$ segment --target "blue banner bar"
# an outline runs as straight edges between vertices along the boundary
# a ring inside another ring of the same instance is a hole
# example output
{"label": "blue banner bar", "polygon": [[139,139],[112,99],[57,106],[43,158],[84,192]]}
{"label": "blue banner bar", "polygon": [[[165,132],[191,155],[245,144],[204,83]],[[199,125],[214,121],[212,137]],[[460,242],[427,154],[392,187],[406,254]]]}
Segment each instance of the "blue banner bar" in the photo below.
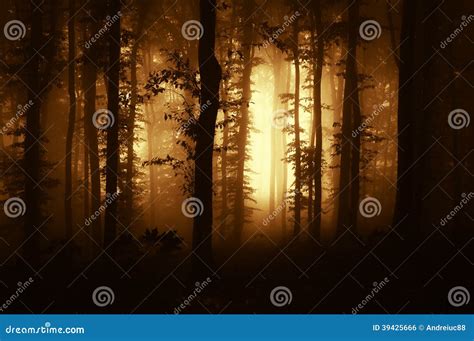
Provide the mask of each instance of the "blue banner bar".
{"label": "blue banner bar", "polygon": [[474,341],[474,315],[0,315],[0,340],[100,340],[261,340],[423,340]]}

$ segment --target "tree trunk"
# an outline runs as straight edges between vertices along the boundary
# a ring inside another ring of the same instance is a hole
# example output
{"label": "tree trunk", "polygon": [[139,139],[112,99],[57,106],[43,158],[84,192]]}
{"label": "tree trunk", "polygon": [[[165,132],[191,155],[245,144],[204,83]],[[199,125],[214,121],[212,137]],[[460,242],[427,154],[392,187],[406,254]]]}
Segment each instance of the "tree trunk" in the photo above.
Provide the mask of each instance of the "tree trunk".
{"label": "tree trunk", "polygon": [[73,136],[75,128],[76,112],[75,78],[75,0],[69,0],[68,42],[68,83],[69,106],[68,126],[66,140],[65,176],[65,215],[66,241],[71,238],[73,229],[72,224],[72,160],[73,140]]}
{"label": "tree trunk", "polygon": [[299,31],[298,18],[294,21],[293,34],[293,52],[295,76],[294,108],[294,122],[295,144],[295,213],[294,211],[295,221],[293,233],[295,237],[299,234],[301,227],[301,159],[300,136],[299,114],[300,90],[300,72],[299,49],[298,41]]}
{"label": "tree trunk", "polygon": [[346,61],[345,83],[344,92],[343,115],[341,147],[341,160],[338,221],[338,232],[341,233],[346,229],[355,227],[357,218],[358,206],[358,197],[359,187],[358,183],[359,159],[358,149],[360,149],[360,138],[358,134],[356,138],[352,138],[352,130],[356,127],[360,125],[360,111],[358,98],[357,81],[356,54],[359,0],[354,1],[350,0],[349,5],[348,30],[348,51]]}
{"label": "tree trunk", "polygon": [[314,218],[311,224],[311,232],[314,238],[318,239],[320,238],[322,206],[322,114],[321,91],[322,72],[324,53],[324,41],[322,35],[323,33],[321,17],[321,7],[320,0],[315,0],[315,5],[313,14],[317,33],[316,49],[313,56],[313,110],[313,122],[316,138],[316,142],[314,154]]}
{"label": "tree trunk", "polygon": [[415,41],[417,6],[413,1],[405,0],[403,3],[403,13],[401,35],[400,41],[405,41],[400,48],[400,61],[398,103],[398,154],[397,187],[394,221],[394,226],[401,224],[399,231],[406,236],[415,232],[418,225],[416,221],[416,217],[420,212],[420,204],[416,198],[416,194],[414,190],[417,186],[416,166],[411,169],[416,160],[416,142],[417,127],[413,113],[413,111],[416,107],[416,94],[417,94],[414,74],[417,70],[416,65],[415,53],[417,45]]}
{"label": "tree trunk", "polygon": [[[107,84],[107,89],[108,109],[115,118],[115,123],[110,126],[107,131],[107,143],[106,180],[106,196],[113,195],[118,191],[117,185],[118,181],[119,163],[120,149],[118,137],[120,117],[119,114],[119,83],[120,61],[120,16],[114,24],[110,27],[109,36],[109,66],[106,72]],[[107,204],[105,219],[104,242],[104,246],[107,247],[114,242],[116,235],[117,213],[117,201],[116,199]],[[109,16],[111,17],[117,14],[120,10],[121,5],[120,0],[109,0]]]}
{"label": "tree trunk", "polygon": [[25,258],[33,264],[37,264],[39,249],[39,235],[36,230],[41,225],[41,193],[40,186],[36,186],[40,181],[41,154],[39,140],[41,136],[40,115],[42,100],[37,94],[42,90],[40,86],[40,60],[41,56],[38,52],[43,46],[42,5],[42,1],[36,0],[31,3],[32,5],[31,44],[28,52],[29,58],[26,82],[28,85],[28,98],[33,100],[33,103],[26,113],[26,129],[28,133],[25,134],[24,147],[24,160],[26,176],[25,177],[25,202],[26,206],[25,223],[25,234],[30,239],[24,245]]}
{"label": "tree trunk", "polygon": [[[242,77],[242,104],[240,112],[241,116],[239,119],[239,130],[237,140],[237,147],[238,151],[236,188],[235,207],[235,223],[233,235],[233,242],[239,245],[245,220],[245,165],[247,141],[248,137],[249,113],[249,108],[251,97],[251,88],[252,58],[252,54],[253,29],[251,23],[247,22],[244,26],[243,31],[243,42],[242,51],[244,67]],[[245,10],[245,20],[249,20],[253,12],[250,3],[246,3]]]}
{"label": "tree trunk", "polygon": [[[199,41],[199,48],[198,55],[201,80],[200,101],[202,111],[198,120],[195,157],[194,197],[201,201],[204,209],[194,218],[193,233],[193,270],[195,275],[202,276],[202,271],[207,271],[208,267],[212,267],[212,239],[213,209],[212,205],[213,187],[212,163],[216,120],[219,103],[219,86],[222,72],[219,64],[215,56],[216,6],[216,0],[200,0],[200,15],[204,33]],[[205,107],[204,103],[212,103]]]}
{"label": "tree trunk", "polygon": [[[92,212],[99,212],[101,195],[100,180],[100,171],[98,146],[97,129],[93,123],[93,118],[96,108],[96,87],[97,75],[98,55],[97,47],[91,47],[84,50],[85,56],[83,66],[84,110],[84,126],[86,137],[86,144],[88,155],[86,158],[84,167],[87,167],[87,157],[90,165],[90,183],[91,191],[84,194],[91,196],[90,203],[90,208]],[[89,28],[86,35],[89,38],[98,31],[98,23],[97,10],[94,4],[89,4],[92,17],[86,25]],[[101,219],[96,219],[91,223],[89,231],[97,244],[101,244],[102,238]]]}

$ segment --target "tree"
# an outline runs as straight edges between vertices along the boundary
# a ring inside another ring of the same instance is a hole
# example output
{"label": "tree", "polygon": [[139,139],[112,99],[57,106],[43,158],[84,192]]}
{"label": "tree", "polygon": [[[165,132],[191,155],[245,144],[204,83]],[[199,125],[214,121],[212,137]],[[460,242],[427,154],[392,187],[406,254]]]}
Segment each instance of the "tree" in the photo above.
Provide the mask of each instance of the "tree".
{"label": "tree", "polygon": [[359,134],[354,138],[352,135],[352,130],[360,125],[360,113],[356,59],[358,16],[359,0],[354,1],[349,1],[348,31],[348,50],[346,60],[345,80],[343,110],[341,150],[341,164],[339,194],[338,223],[338,233],[349,228],[355,229],[358,209],[358,201],[359,181],[358,177],[359,171],[359,160],[360,138]]}
{"label": "tree", "polygon": [[68,83],[69,105],[68,126],[66,140],[65,174],[65,217],[66,237],[69,241],[72,235],[72,163],[73,141],[73,135],[75,130],[76,110],[75,77],[75,42],[75,0],[69,0],[68,38]]}
{"label": "tree", "polygon": [[[202,214],[195,217],[193,227],[193,248],[195,255],[193,262],[194,271],[199,271],[203,266],[202,261],[208,266],[212,266],[212,237],[213,215],[212,199],[213,195],[213,182],[212,163],[216,120],[219,103],[219,89],[222,71],[215,55],[216,7],[216,0],[200,0],[200,19],[203,29],[202,36],[199,42],[198,53],[199,69],[201,78],[200,102],[202,110],[198,120],[195,155],[194,197],[200,200],[203,205]],[[205,106],[206,102],[211,104]]]}
{"label": "tree", "polygon": [[[311,232],[314,238],[319,239],[320,237],[322,206],[322,144],[322,113],[321,90],[322,73],[324,53],[324,45],[322,24],[321,17],[321,0],[314,0],[313,5],[312,14],[317,35],[317,41],[313,43],[313,119],[313,124],[311,136],[311,144],[315,135],[315,142],[314,159],[310,160],[314,162],[314,217],[309,217],[311,224]],[[310,169],[313,169],[313,164],[310,164]]]}
{"label": "tree", "polygon": [[[120,9],[121,5],[120,0],[109,0],[108,12],[110,17],[116,17],[117,19],[110,28],[109,35],[109,51],[108,68],[106,72],[107,88],[108,109],[115,119],[115,123],[110,126],[107,131],[107,149],[106,172],[106,191],[107,195],[112,195],[118,192],[118,172],[120,151],[119,140],[119,124],[120,120],[119,105],[119,83],[120,61]],[[114,242],[116,234],[117,216],[117,200],[113,200],[106,208],[104,238],[104,245],[107,247]]]}
{"label": "tree", "polygon": [[294,123],[295,145],[295,195],[294,199],[295,203],[294,210],[295,220],[293,234],[295,237],[299,234],[301,227],[301,154],[299,113],[300,99],[300,78],[299,33],[298,16],[293,23],[293,44],[292,48],[294,64],[295,81],[294,82]]}

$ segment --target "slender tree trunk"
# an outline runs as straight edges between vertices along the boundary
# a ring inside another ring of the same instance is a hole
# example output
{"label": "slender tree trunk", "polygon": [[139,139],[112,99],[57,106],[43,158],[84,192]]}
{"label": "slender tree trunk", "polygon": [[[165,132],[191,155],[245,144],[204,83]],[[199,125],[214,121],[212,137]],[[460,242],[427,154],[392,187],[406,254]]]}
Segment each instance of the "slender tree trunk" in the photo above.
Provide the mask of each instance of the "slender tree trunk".
{"label": "slender tree trunk", "polygon": [[[235,223],[233,236],[233,240],[236,244],[240,243],[242,233],[245,220],[245,167],[246,151],[248,135],[249,115],[249,109],[251,97],[251,88],[252,58],[252,41],[253,29],[251,23],[245,23],[243,30],[243,44],[242,49],[244,68],[242,78],[242,104],[240,112],[241,116],[239,119],[239,130],[237,140],[238,157],[237,164],[237,176],[235,206]],[[248,2],[245,7],[245,19],[249,21],[252,14],[252,7]]]}
{"label": "slender tree trunk", "polygon": [[[106,73],[107,83],[107,89],[108,109],[115,118],[115,123],[108,128],[107,133],[107,140],[106,181],[106,192],[107,196],[116,194],[118,190],[119,154],[120,150],[118,137],[120,117],[119,114],[119,83],[120,61],[120,16],[114,24],[110,27],[109,36],[109,66]],[[107,247],[114,241],[116,236],[117,210],[117,199],[116,199],[107,204],[105,219],[104,242],[104,246]],[[120,10],[121,3],[120,0],[109,0],[109,14],[111,17],[117,14]]]}
{"label": "slender tree trunk", "polygon": [[[93,118],[96,108],[96,87],[98,58],[97,49],[93,46],[84,50],[85,56],[83,66],[84,110],[84,127],[87,141],[86,146],[88,155],[85,158],[85,177],[86,181],[84,194],[86,196],[91,195],[90,205],[91,212],[99,212],[101,195],[100,180],[100,171],[98,146],[97,129],[93,123]],[[94,4],[89,4],[92,17],[86,25],[89,29],[86,35],[87,40],[98,31],[98,21],[97,10]],[[90,231],[96,243],[101,244],[102,238],[101,219],[95,219],[90,226]],[[86,193],[88,176],[90,175],[90,185],[91,191]],[[90,168],[86,169],[89,161]]]}
{"label": "slender tree trunk", "polygon": [[323,33],[321,17],[321,7],[320,0],[314,0],[314,19],[317,33],[316,50],[313,56],[313,75],[314,79],[313,90],[313,110],[314,128],[316,140],[316,144],[314,154],[314,218],[311,225],[311,231],[314,238],[319,239],[321,227],[322,203],[322,118],[321,86],[324,52],[324,41],[322,35]]}
{"label": "slender tree trunk", "polygon": [[68,42],[68,83],[69,106],[68,126],[66,140],[65,176],[65,216],[66,238],[68,240],[72,237],[72,232],[72,165],[73,135],[75,130],[76,110],[75,77],[75,0],[69,0]]}
{"label": "slender tree trunk", "polygon": [[299,49],[299,30],[298,19],[294,20],[293,37],[293,52],[295,76],[294,109],[294,122],[295,144],[295,216],[295,220],[293,234],[295,237],[299,234],[301,227],[301,159],[300,136],[299,114],[300,90],[300,72]]}
{"label": "slender tree trunk", "polygon": [[[194,197],[200,200],[203,205],[202,213],[194,218],[193,233],[193,268],[194,274],[202,276],[202,271],[207,271],[208,267],[212,267],[212,236],[213,214],[212,198],[213,194],[213,183],[212,164],[216,121],[219,104],[219,87],[222,71],[215,55],[216,9],[216,0],[200,0],[200,21],[203,27],[203,35],[199,42],[199,49],[198,54],[201,83],[200,104],[203,109],[199,117],[196,142],[195,159]],[[204,103],[212,103],[205,107]]]}

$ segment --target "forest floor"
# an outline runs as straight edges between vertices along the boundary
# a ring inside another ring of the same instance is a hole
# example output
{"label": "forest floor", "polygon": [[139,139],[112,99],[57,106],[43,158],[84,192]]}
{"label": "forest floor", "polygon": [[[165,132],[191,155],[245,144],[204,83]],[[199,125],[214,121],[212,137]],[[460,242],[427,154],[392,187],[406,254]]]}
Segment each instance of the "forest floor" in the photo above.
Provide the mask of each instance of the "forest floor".
{"label": "forest floor", "polygon": [[[284,246],[277,245],[261,236],[235,250],[229,247],[215,250],[215,272],[210,274],[211,282],[180,313],[350,313],[361,303],[358,313],[467,313],[464,307],[454,308],[447,302],[447,292],[456,285],[473,288],[473,277],[465,274],[472,271],[474,248],[473,238],[457,248],[460,252],[439,233],[435,233],[414,248],[409,248],[396,233],[390,232],[365,242],[347,233],[331,244],[324,247],[309,238],[298,240]],[[123,248],[116,251],[116,257],[103,253],[92,261],[70,265],[65,254],[56,257],[36,274],[19,259],[2,267],[1,274],[4,297],[14,292],[18,281],[25,282],[31,275],[35,282],[8,308],[9,313],[172,313],[194,292],[196,280],[190,277],[191,258],[188,250],[156,251],[145,253]],[[112,288],[115,298],[113,304],[102,308],[95,306],[91,298],[92,293],[99,285]],[[276,286],[285,286],[291,291],[292,301],[287,305],[278,308],[270,302],[270,293]],[[367,297],[386,277],[389,282],[369,299]],[[196,281],[201,283],[207,279],[207,274]]]}

